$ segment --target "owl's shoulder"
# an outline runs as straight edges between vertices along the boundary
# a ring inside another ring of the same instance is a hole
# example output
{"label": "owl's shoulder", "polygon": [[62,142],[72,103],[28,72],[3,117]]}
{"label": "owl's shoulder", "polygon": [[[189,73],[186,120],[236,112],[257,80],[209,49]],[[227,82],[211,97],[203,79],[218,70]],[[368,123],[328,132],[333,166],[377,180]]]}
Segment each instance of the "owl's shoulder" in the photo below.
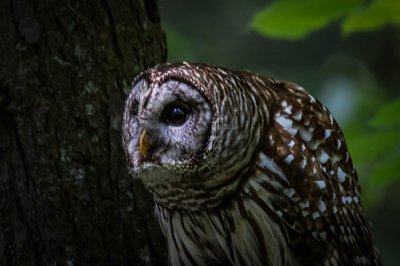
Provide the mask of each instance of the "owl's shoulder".
{"label": "owl's shoulder", "polygon": [[[371,236],[364,217],[359,195],[360,191],[357,174],[348,151],[342,131],[327,108],[312,96],[303,88],[294,83],[286,81],[275,81],[274,86],[276,98],[271,110],[271,122],[265,132],[264,141],[260,150],[259,169],[272,179],[260,185],[268,187],[273,195],[275,192],[274,209],[283,222],[282,224],[290,239],[294,249],[300,252],[310,252],[312,256],[321,255],[321,260],[330,259],[343,263],[352,263],[354,255],[374,254],[374,248],[370,245],[359,248],[370,241]],[[304,237],[306,241],[304,246]]]}

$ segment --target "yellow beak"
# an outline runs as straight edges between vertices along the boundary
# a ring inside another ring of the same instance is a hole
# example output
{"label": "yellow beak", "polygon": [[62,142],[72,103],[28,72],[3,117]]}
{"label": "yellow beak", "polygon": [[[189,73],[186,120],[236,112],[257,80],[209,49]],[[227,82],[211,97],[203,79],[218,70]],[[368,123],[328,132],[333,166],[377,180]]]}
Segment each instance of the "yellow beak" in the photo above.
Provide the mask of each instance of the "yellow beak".
{"label": "yellow beak", "polygon": [[143,130],[143,131],[140,137],[140,151],[144,159],[148,156],[147,155],[148,146],[146,142],[146,132],[147,134],[146,130]]}

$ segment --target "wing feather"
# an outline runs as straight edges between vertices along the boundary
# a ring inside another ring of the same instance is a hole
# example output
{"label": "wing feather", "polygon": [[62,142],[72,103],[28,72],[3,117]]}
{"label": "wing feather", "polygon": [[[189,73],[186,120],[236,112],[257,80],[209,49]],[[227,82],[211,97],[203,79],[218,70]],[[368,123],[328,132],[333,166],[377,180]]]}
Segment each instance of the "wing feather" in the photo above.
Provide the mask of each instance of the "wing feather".
{"label": "wing feather", "polygon": [[[281,169],[292,191],[284,186],[275,186],[275,191],[280,191],[283,195],[274,197],[272,204],[275,211],[281,215],[281,228],[286,232],[288,241],[294,251],[302,258],[305,265],[378,265],[382,263],[373,245],[372,237],[364,217],[359,195],[360,191],[357,174],[347,149],[342,131],[326,107],[311,96],[302,88],[292,82],[278,81],[275,84],[276,88],[277,100],[273,107],[273,125],[269,127],[261,151],[266,158],[270,158]],[[283,180],[274,171],[267,170],[278,180]],[[269,166],[261,163],[266,170]]]}

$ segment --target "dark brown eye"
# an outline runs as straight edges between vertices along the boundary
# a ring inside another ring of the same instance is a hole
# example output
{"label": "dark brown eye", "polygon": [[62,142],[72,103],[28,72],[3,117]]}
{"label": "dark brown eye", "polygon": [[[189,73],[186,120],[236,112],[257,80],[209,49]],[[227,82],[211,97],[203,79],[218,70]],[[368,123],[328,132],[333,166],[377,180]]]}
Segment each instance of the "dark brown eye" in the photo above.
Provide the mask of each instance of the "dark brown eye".
{"label": "dark brown eye", "polygon": [[168,105],[164,110],[162,116],[162,120],[168,124],[175,125],[173,126],[178,126],[184,124],[186,121],[191,112],[189,108],[184,104],[179,102]]}

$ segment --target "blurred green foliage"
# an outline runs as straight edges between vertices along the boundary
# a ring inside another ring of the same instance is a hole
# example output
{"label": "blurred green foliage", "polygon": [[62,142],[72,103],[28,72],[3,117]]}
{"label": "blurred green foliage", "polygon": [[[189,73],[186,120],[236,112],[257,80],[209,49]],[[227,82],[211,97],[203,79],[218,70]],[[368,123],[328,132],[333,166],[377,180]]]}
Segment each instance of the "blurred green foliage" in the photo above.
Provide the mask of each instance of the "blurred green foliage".
{"label": "blurred green foliage", "polygon": [[400,99],[397,99],[397,100],[387,105],[382,107],[375,115],[372,119],[371,121],[371,125],[375,127],[391,127],[391,126],[395,127],[400,125]]}
{"label": "blurred green foliage", "polygon": [[376,207],[384,194],[377,192],[381,191],[383,186],[392,184],[400,181],[400,143],[399,139],[400,133],[400,97],[397,100],[380,106],[367,123],[356,123],[346,128],[345,133],[349,149],[353,160],[359,172],[364,179],[363,194],[364,202],[371,208]]}
{"label": "blurred green foliage", "polygon": [[251,24],[252,28],[263,35],[274,38],[291,39],[296,39],[305,37],[312,32],[320,29],[342,18],[343,20],[341,28],[344,34],[349,34],[358,31],[364,31],[375,30],[389,24],[400,25],[400,1],[392,0],[376,0],[372,1],[360,0],[331,0],[309,1],[287,0],[279,0],[271,3],[257,13]]}

